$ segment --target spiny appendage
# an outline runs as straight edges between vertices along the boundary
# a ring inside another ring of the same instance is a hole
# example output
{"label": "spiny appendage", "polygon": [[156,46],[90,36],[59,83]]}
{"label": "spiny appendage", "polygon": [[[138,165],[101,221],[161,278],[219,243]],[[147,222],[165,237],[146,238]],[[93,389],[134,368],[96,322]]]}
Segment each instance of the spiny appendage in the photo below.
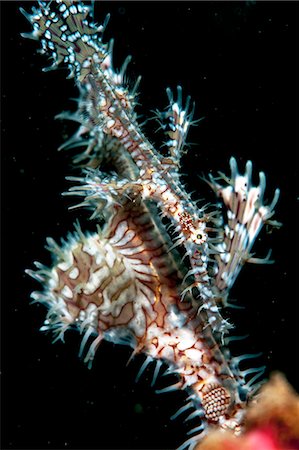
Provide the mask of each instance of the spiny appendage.
{"label": "spiny appendage", "polygon": [[[247,161],[245,175],[239,175],[237,165],[235,158],[230,158],[231,178],[229,179],[221,173],[219,178],[215,178],[211,176],[208,182],[216,193],[222,200],[227,210],[227,222],[224,227],[223,234],[223,241],[215,246],[219,253],[215,255],[216,263],[214,269],[215,275],[214,286],[225,306],[228,294],[245,262],[262,263],[271,263],[270,256],[270,252],[265,259],[254,258],[250,251],[261,229],[264,224],[270,224],[277,227],[282,225],[276,221],[268,220],[273,216],[275,207],[279,197],[279,189],[276,189],[273,200],[269,205],[264,205],[263,200],[266,183],[265,174],[262,172],[259,173],[260,181],[258,186],[253,186],[251,181],[252,169],[252,165],[251,161]],[[219,182],[219,180],[227,182],[224,187]]]}
{"label": "spiny appendage", "polygon": [[[182,290],[181,300],[192,294],[193,287],[198,290],[201,301],[197,306],[206,309],[208,316],[208,325],[223,336],[231,326],[221,315],[218,309],[212,287],[208,264],[211,252],[210,248],[211,242],[207,242],[206,221],[213,218],[196,218],[188,212],[190,205],[186,205],[184,210],[171,202],[171,192],[156,187],[151,183],[143,182],[139,179],[133,181],[115,176],[106,176],[95,170],[85,170],[86,178],[68,177],[72,181],[80,181],[82,185],[71,187],[67,194],[83,196],[85,201],[79,203],[76,207],[86,207],[92,210],[92,219],[104,216],[106,220],[121,203],[123,199],[128,199],[134,202],[140,197],[145,201],[156,197],[150,194],[160,192],[166,208],[171,214],[171,218],[175,223],[177,234],[167,251],[172,251],[178,246],[184,246],[191,263],[191,268],[185,276],[184,281],[188,280],[189,286]],[[209,241],[216,242],[211,237]],[[162,208],[159,201],[158,205]]]}
{"label": "spiny appendage", "polygon": [[39,2],[39,8],[32,7],[32,15],[21,8],[21,11],[33,26],[33,33],[23,33],[22,36],[28,38],[36,40],[40,40],[42,47],[41,53],[50,55],[53,60],[53,65],[44,70],[56,69],[60,63],[65,63],[70,71],[70,77],[75,75],[81,82],[91,71],[92,65],[102,61],[108,56],[108,45],[102,43],[102,36],[109,17],[108,15],[103,25],[99,26],[94,24],[90,15],[92,8],[80,2],[76,2],[65,0],[58,0],[51,2]]}
{"label": "spiny appendage", "polygon": [[247,162],[245,175],[239,175],[235,159],[231,158],[230,162],[231,170],[231,180],[220,173],[220,179],[227,182],[226,187],[219,184],[218,180],[210,175],[209,183],[216,193],[222,199],[227,211],[227,224],[216,224],[216,234],[215,238],[208,237],[207,242],[203,245],[203,249],[194,249],[189,251],[191,264],[191,268],[186,276],[194,276],[194,281],[187,287],[183,293],[188,292],[195,287],[198,289],[202,303],[199,310],[206,310],[209,324],[215,332],[221,333],[219,338],[222,343],[224,336],[233,326],[223,318],[219,310],[219,300],[224,306],[228,305],[227,299],[229,292],[245,262],[264,263],[270,263],[269,255],[264,259],[253,258],[250,252],[256,238],[264,223],[280,226],[278,222],[268,220],[273,216],[280,190],[276,189],[273,201],[269,206],[263,204],[263,196],[265,188],[265,176],[263,172],[260,173],[260,186],[252,186],[251,180],[252,166],[251,161]]}
{"label": "spiny appendage", "polygon": [[[197,416],[201,418],[202,424],[190,430],[189,434],[197,433],[186,441],[180,448],[192,449],[194,444],[200,442],[204,435],[208,425],[215,425],[225,430],[232,430],[237,436],[242,430],[247,403],[253,398],[265,380],[261,378],[265,370],[265,366],[245,368],[239,367],[246,361],[260,357],[262,353],[256,354],[248,354],[232,357],[229,350],[226,346],[229,341],[237,338],[226,338],[225,346],[217,344],[215,332],[205,326],[208,321],[206,317],[200,317],[201,330],[195,327],[195,336],[200,338],[204,344],[201,348],[205,347],[202,358],[195,360],[205,362],[199,368],[197,363],[198,382],[191,378],[191,382],[184,386],[190,395],[186,404],[181,407],[174,418],[187,410],[189,411],[188,420]],[[181,377],[188,379],[190,373],[188,363],[179,373]],[[188,324],[188,330],[192,329],[192,324]],[[185,358],[180,356],[182,362]],[[181,342],[185,342],[182,337]]]}
{"label": "spiny appendage", "polygon": [[84,335],[80,350],[82,356],[90,336],[94,335],[95,339],[85,357],[85,361],[91,363],[94,357],[95,351],[102,338],[118,343],[129,344],[134,347],[141,347],[149,324],[155,320],[160,323],[167,311],[168,305],[179,302],[178,288],[181,279],[175,261],[145,207],[139,204],[128,202],[113,217],[103,233],[83,234],[78,226],[75,234],[69,236],[68,240],[61,248],[52,239],[48,240],[49,250],[57,258],[52,268],[48,269],[37,263],[37,272],[26,271],[44,285],[44,292],[36,292],[31,295],[35,301],[46,304],[49,310],[43,329],[54,331],[56,339],[63,338],[64,332],[71,326],[77,326]]}
{"label": "spiny appendage", "polygon": [[138,178],[139,171],[132,159],[120,141],[116,138],[109,135],[105,134],[100,123],[98,124],[90,123],[89,108],[88,102],[86,102],[86,89],[84,85],[80,86],[80,96],[78,100],[78,108],[76,112],[70,112],[66,111],[61,113],[54,118],[59,119],[75,121],[80,124],[78,130],[65,142],[59,148],[59,150],[80,149],[73,157],[73,161],[76,167],[83,169],[85,168],[100,169],[104,172],[107,167],[121,177],[125,177],[132,180]]}
{"label": "spiny appendage", "polygon": [[[107,203],[115,202],[119,198],[125,196],[132,199],[136,194],[140,194],[144,201],[150,200],[155,202],[161,210],[162,215],[168,217],[173,223],[175,227],[176,236],[174,240],[175,246],[183,244],[186,248],[189,258],[192,254],[191,247],[187,247],[189,241],[191,245],[195,244],[199,246],[205,243],[207,239],[206,222],[213,220],[212,215],[204,215],[202,210],[196,207],[184,191],[179,181],[173,190],[173,183],[169,181],[163,172],[151,170],[151,175],[146,177],[144,169],[139,172],[130,155],[126,152],[122,152],[123,146],[108,140],[115,154],[111,156],[109,162],[113,167],[116,174],[101,173],[99,170],[91,169],[84,170],[85,177],[68,177],[69,180],[82,183],[80,185],[70,188],[70,194],[84,196],[85,200],[82,206],[90,206],[97,209],[96,199],[103,200]],[[106,160],[108,156],[106,153],[107,147],[101,147],[104,148],[105,157],[101,155],[102,162]],[[92,164],[94,164],[96,158],[93,157]],[[98,156],[97,161],[101,160]]]}
{"label": "spiny appendage", "polygon": [[[148,328],[147,339],[143,350],[153,358],[162,358],[169,364],[169,368],[164,375],[177,373],[179,381],[157,392],[168,392],[178,389],[186,389],[189,394],[187,404],[179,409],[179,413],[174,414],[173,419],[190,409],[188,419],[198,416],[208,424],[218,424],[221,428],[233,430],[237,435],[240,431],[245,407],[248,401],[256,392],[263,382],[257,382],[263,374],[266,367],[244,369],[239,367],[243,361],[262,356],[258,354],[247,354],[231,358],[229,350],[226,346],[218,344],[214,332],[206,325],[208,321],[206,312],[199,315],[196,301],[181,302],[169,308],[162,327],[154,323]],[[194,431],[190,430],[190,435]]]}
{"label": "spiny appendage", "polygon": [[157,110],[155,118],[158,122],[161,128],[166,134],[168,139],[165,143],[168,149],[168,156],[161,159],[161,162],[167,171],[170,171],[174,176],[178,176],[178,171],[180,167],[180,162],[182,154],[186,151],[186,140],[189,129],[190,126],[196,123],[192,121],[195,105],[194,101],[191,110],[190,109],[191,96],[188,96],[184,107],[183,108],[182,95],[182,90],[181,86],[177,86],[177,97],[176,101],[170,88],[166,90],[169,102],[168,108],[162,112]]}
{"label": "spiny appendage", "polygon": [[64,195],[79,196],[84,197],[84,201],[71,207],[71,209],[80,207],[84,207],[91,210],[92,212],[91,218],[94,219],[103,217],[108,220],[114,212],[119,209],[123,202],[129,200],[134,202],[139,195],[142,188],[138,183],[125,178],[120,178],[116,175],[108,175],[93,169],[86,169],[82,172],[85,177],[78,177],[70,176],[65,179],[70,181],[81,182],[82,184],[71,187],[68,192],[65,192]]}
{"label": "spiny appendage", "polygon": [[213,211],[209,214],[205,214],[203,223],[204,223],[203,232],[199,231],[198,237],[203,241],[200,246],[190,240],[185,242],[185,246],[189,257],[191,267],[185,276],[187,286],[182,292],[182,300],[184,296],[192,292],[197,300],[198,314],[204,314],[203,322],[206,321],[206,326],[211,328],[217,337],[218,342],[223,343],[224,336],[234,327],[222,316],[219,307],[218,297],[215,294],[215,290],[213,284],[213,267],[215,255],[219,253],[216,246],[221,240],[221,235],[218,230],[219,224],[221,223],[219,211]]}
{"label": "spiny appendage", "polygon": [[[162,211],[162,215],[168,216],[174,223],[176,234],[169,248],[171,250],[178,246],[184,246],[191,263],[191,268],[184,279],[192,282],[182,293],[182,300],[187,294],[189,295],[194,287],[198,289],[200,296],[203,301],[202,307],[209,311],[209,322],[213,329],[222,333],[226,332],[229,327],[229,323],[221,317],[214,299],[208,265],[214,250],[210,248],[215,242],[219,241],[219,237],[208,237],[207,230],[213,232],[213,228],[206,226],[207,221],[217,223],[218,218],[213,216],[213,213],[205,215],[201,218],[192,213],[192,201],[188,204],[184,201],[180,205],[178,197],[174,195],[170,188],[160,181],[153,182],[149,180],[127,178],[123,175],[134,174],[134,165],[128,154],[122,155],[122,159],[127,161],[127,165],[122,165],[123,176],[106,174],[94,169],[84,169],[85,177],[67,177],[72,181],[80,182],[80,186],[73,186],[66,195],[74,195],[83,196],[84,200],[74,207],[86,207],[92,210],[92,219],[104,216],[107,220],[111,216],[125,198],[133,201],[140,196],[145,201],[155,199]],[[114,165],[115,169],[117,165],[117,159]]]}
{"label": "spiny appendage", "polygon": [[265,176],[263,172],[260,173],[260,186],[253,186],[251,181],[252,165],[249,160],[246,165],[246,171],[243,176],[238,173],[236,160],[232,157],[230,161],[231,171],[231,179],[220,173],[220,180],[225,181],[228,185],[222,186],[217,179],[211,176],[208,182],[215,192],[221,198],[227,210],[227,221],[225,225],[217,223],[217,217],[215,221],[216,236],[212,239],[210,234],[201,248],[195,250],[189,242],[189,251],[191,268],[185,277],[193,276],[194,280],[183,293],[191,291],[195,286],[198,290],[202,303],[200,310],[204,309],[208,316],[208,322],[214,332],[220,332],[220,341],[223,341],[224,336],[232,326],[221,315],[219,309],[219,302],[225,306],[230,305],[227,301],[229,292],[245,262],[262,263],[271,263],[270,254],[264,259],[255,258],[250,252],[255,240],[264,224],[270,224],[274,226],[281,226],[278,222],[270,220],[274,213],[274,208],[279,198],[279,190],[276,189],[274,198],[270,205],[264,205],[263,198],[265,187]]}
{"label": "spiny appendage", "polygon": [[[77,77],[81,83],[84,94],[80,102],[81,114],[77,115],[84,127],[79,129],[77,139],[87,130],[102,130],[95,134],[96,139],[102,132],[117,139],[121,145],[130,155],[140,172],[138,178],[148,185],[144,187],[144,198],[154,199],[161,207],[164,213],[170,217],[179,226],[182,233],[182,240],[186,239],[196,243],[202,243],[198,236],[205,238],[200,210],[190,204],[190,200],[181,184],[165,171],[161,157],[149,142],[141,131],[134,112],[134,104],[135,88],[131,94],[123,84],[125,65],[118,75],[112,68],[112,45],[102,44],[101,37],[104,27],[98,27],[87,20],[88,10],[81,3],[75,4],[63,0],[50,5],[41,3],[40,8],[31,15],[26,14],[34,28],[33,37],[41,39],[44,50],[53,53],[54,67],[64,60],[75,72]],[[177,140],[177,152],[182,147],[188,127],[188,121],[184,117],[187,111],[181,109],[180,88],[178,102],[172,102],[170,115],[173,120],[174,131],[173,140]],[[91,146],[97,145],[92,139]],[[56,6],[57,11],[51,11]],[[175,153],[174,148],[170,151]]]}
{"label": "spiny appendage", "polygon": [[[171,219],[177,227],[178,235],[178,245],[188,240],[200,246],[206,240],[207,236],[205,229],[206,218],[203,216],[203,212],[192,202],[179,179],[167,171],[162,158],[142,133],[133,116],[129,117],[125,111],[118,105],[119,99],[116,98],[115,93],[107,84],[106,80],[98,78],[97,82],[100,87],[100,91],[95,84],[93,87],[94,92],[98,92],[98,103],[100,107],[101,114],[104,118],[103,127],[104,132],[119,139],[122,145],[127,151],[139,170],[139,175],[135,182],[142,188],[142,196],[144,200],[152,200],[156,202],[164,215]],[[187,111],[179,112],[177,103],[173,107],[177,114],[180,113],[180,117],[176,116],[177,125],[178,130],[176,136],[179,140],[179,134],[184,132],[179,127],[185,127],[184,133],[187,133],[188,124],[184,122],[184,113]]]}
{"label": "spiny appendage", "polygon": [[[127,57],[119,72],[114,71],[112,63],[113,39],[109,44],[103,43],[102,36],[108,21],[109,15],[103,25],[99,26],[93,23],[89,16],[90,8],[82,3],[63,0],[58,0],[49,3],[39,2],[40,9],[33,8],[33,14],[31,15],[20,9],[33,26],[33,32],[22,36],[42,41],[42,52],[50,55],[54,61],[50,69],[54,69],[61,63],[65,63],[71,72],[69,76],[75,76],[85,93],[80,106],[87,111],[87,120],[89,130],[100,125],[104,130],[104,132],[122,140],[122,143],[133,147],[140,143],[140,131],[136,122],[136,116],[134,112],[136,92],[141,78],[138,78],[132,90],[128,89],[125,82],[125,74],[127,66],[131,58]],[[136,130],[130,135],[130,126]]]}
{"label": "spiny appendage", "polygon": [[[183,302],[175,305],[169,309],[161,326],[154,322],[148,327],[147,338],[144,342],[144,351],[148,356],[145,360],[137,377],[139,379],[145,369],[154,359],[156,366],[152,381],[156,381],[158,367],[156,360],[162,358],[169,366],[163,375],[171,375],[176,374],[178,378],[176,382],[164,388],[156,390],[160,393],[167,393],[177,389],[186,390],[189,396],[184,405],[172,415],[172,420],[183,416],[185,422],[200,418],[200,424],[191,429],[188,434],[192,436],[187,442],[186,449],[192,443],[200,441],[209,425],[216,425],[224,429],[231,429],[238,435],[242,426],[244,411],[246,404],[246,398],[240,399],[240,390],[245,383],[245,376],[240,372],[233,372],[226,358],[228,354],[224,355],[212,335],[207,339],[205,324],[197,314],[197,307]],[[235,361],[235,369],[237,369],[237,361]]]}
{"label": "spiny appendage", "polygon": [[[159,169],[163,170],[158,154],[143,134],[137,122],[137,117],[134,111],[136,93],[140,79],[138,78],[131,92],[124,83],[126,67],[131,58],[126,59],[121,69],[118,73],[113,69],[112,62],[113,40],[108,44],[103,44],[101,39],[106,23],[99,27],[87,20],[88,10],[83,4],[57,0],[48,5],[40,2],[40,10],[34,8],[32,16],[22,11],[33,25],[34,30],[30,37],[41,40],[43,50],[51,55],[54,59],[53,69],[61,62],[67,63],[70,70],[77,78],[81,87],[81,97],[79,103],[79,109],[74,118],[83,124],[83,128],[79,129],[77,138],[87,130],[101,130],[105,134],[118,139],[123,147],[130,153],[137,166],[146,169],[150,160],[154,159]],[[55,7],[59,11],[54,11]]]}
{"label": "spiny appendage", "polygon": [[[148,181],[148,173],[155,173],[154,191],[151,186],[149,197],[156,197],[161,206],[171,204],[165,212],[168,216],[172,216],[174,205],[180,206],[186,196],[182,187],[163,172],[163,165],[159,156],[140,130],[133,111],[134,107],[134,95],[129,94],[127,89],[123,85],[124,74],[128,59],[118,75],[112,67],[112,44],[103,44],[101,40],[105,25],[98,27],[88,19],[90,8],[80,3],[58,0],[49,4],[40,2],[40,9],[33,9],[33,15],[25,14],[34,27],[31,37],[42,40],[43,52],[50,52],[53,58],[55,67],[62,61],[68,64],[70,69],[74,71],[84,87],[86,92],[82,105],[83,111],[88,112],[88,124],[84,124],[85,130],[95,128],[119,140],[123,148],[127,150],[139,168],[141,177],[145,176]],[[184,141],[190,120],[186,119],[187,108],[181,110],[181,92],[178,88],[178,99],[175,103],[169,91],[171,104],[168,115],[172,123],[171,135],[176,143],[169,151],[177,158]],[[182,232],[182,241],[189,240],[198,243],[196,236],[204,236],[202,223],[198,219],[198,211],[193,206],[187,218],[178,206],[176,213],[176,221]],[[219,270],[219,276],[235,278],[231,272]],[[253,233],[257,233],[258,225],[253,224]],[[227,249],[222,257],[227,260]],[[96,141],[92,140],[92,148]],[[79,136],[84,131],[80,129]],[[198,234],[198,224],[200,229]]]}
{"label": "spiny appendage", "polygon": [[169,368],[164,374],[177,374],[179,378],[177,382],[157,392],[170,392],[177,389],[184,389],[188,392],[189,396],[186,402],[172,417],[173,419],[186,414],[185,422],[198,417],[201,421],[200,425],[193,428],[187,433],[191,436],[180,448],[191,448],[202,439],[209,425],[216,425],[221,428],[232,430],[236,435],[241,432],[244,414],[248,400],[254,395],[264,381],[258,381],[264,372],[265,366],[261,367],[244,369],[239,366],[245,360],[259,357],[261,354],[248,354],[235,357],[231,357],[227,347],[219,345],[213,327],[207,327],[209,320],[208,310],[202,310],[198,315],[198,308],[194,300],[188,310],[184,311],[185,303],[169,312],[164,323],[164,329],[149,327],[148,336],[155,336],[148,343],[145,351],[155,358],[163,357],[169,363]]}

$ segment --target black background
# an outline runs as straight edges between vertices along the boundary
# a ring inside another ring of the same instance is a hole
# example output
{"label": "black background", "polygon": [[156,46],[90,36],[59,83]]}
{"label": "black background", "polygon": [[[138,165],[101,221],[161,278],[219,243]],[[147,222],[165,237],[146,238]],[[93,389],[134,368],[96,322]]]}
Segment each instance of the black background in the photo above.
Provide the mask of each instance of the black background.
{"label": "black background", "polygon": [[[66,343],[51,344],[51,337],[38,332],[46,313],[43,307],[29,306],[29,293],[39,286],[23,272],[36,260],[49,264],[50,258],[44,247],[46,235],[58,239],[66,235],[77,217],[87,229],[93,230],[95,225],[87,221],[85,211],[68,212],[67,207],[75,201],[60,196],[69,187],[64,177],[72,173],[68,151],[59,153],[55,150],[75,128],[72,124],[53,120],[56,113],[76,107],[70,99],[78,96],[72,80],[66,80],[66,70],[42,73],[41,68],[48,65],[46,58],[37,54],[37,43],[21,38],[18,33],[31,30],[29,25],[18,9],[21,5],[28,11],[33,2],[1,2],[2,76],[2,394],[2,447],[11,449],[60,448],[174,448],[182,442],[188,427],[179,420],[172,422],[168,417],[183,404],[183,393],[156,395],[150,385],[152,369],[148,370],[138,384],[134,380],[144,357],[138,357],[126,368],[130,351],[126,348],[104,343],[99,350],[92,371],[88,370],[77,356],[81,336],[74,332],[66,335]],[[241,274],[231,294],[247,309],[228,311],[228,317],[237,325],[234,334],[250,334],[249,338],[231,349],[236,354],[263,351],[263,356],[248,365],[267,365],[266,375],[275,370],[282,371],[293,385],[298,388],[298,297],[296,264],[298,252],[296,214],[296,91],[296,13],[299,5],[294,2],[96,2],[95,15],[99,23],[109,11],[112,15],[106,34],[107,39],[115,37],[115,66],[119,67],[126,54],[134,55],[127,74],[133,79],[142,74],[139,112],[146,117],[152,116],[151,110],[166,106],[165,88],[180,85],[196,102],[195,118],[206,117],[190,131],[189,141],[195,143],[182,163],[189,191],[196,190],[198,198],[209,196],[209,190],[197,176],[221,170],[228,174],[228,159],[234,154],[242,170],[247,159],[253,159],[255,174],[264,169],[267,177],[266,198],[271,200],[276,186],[282,190],[275,217],[283,223],[282,229],[269,234],[263,232],[255,248],[262,258],[272,246],[276,264],[272,266],[248,266]],[[151,120],[145,128],[147,135],[158,145],[158,139]],[[159,388],[170,382],[158,380]]]}

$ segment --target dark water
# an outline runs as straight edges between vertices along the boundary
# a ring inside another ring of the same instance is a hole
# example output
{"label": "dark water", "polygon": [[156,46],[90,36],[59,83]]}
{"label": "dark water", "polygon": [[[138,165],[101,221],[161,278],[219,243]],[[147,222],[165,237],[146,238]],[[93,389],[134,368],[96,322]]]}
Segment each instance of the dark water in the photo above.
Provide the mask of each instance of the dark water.
{"label": "dark water", "polygon": [[[129,349],[105,344],[99,349],[93,370],[89,371],[77,357],[80,338],[75,332],[66,336],[66,344],[51,344],[50,337],[37,332],[46,314],[41,306],[29,306],[29,293],[39,287],[23,273],[36,259],[49,264],[49,255],[43,247],[46,235],[58,239],[67,234],[77,216],[86,229],[93,229],[84,211],[68,212],[67,208],[73,201],[59,195],[69,187],[64,177],[71,173],[68,153],[57,153],[56,149],[75,126],[52,119],[57,114],[74,106],[69,98],[78,96],[72,82],[65,80],[66,71],[42,73],[41,68],[48,65],[46,59],[36,53],[37,43],[19,37],[20,32],[29,30],[29,25],[18,10],[19,5],[29,10],[31,2],[1,2],[2,62],[2,183],[3,204],[2,241],[3,248],[2,269],[2,447],[11,449],[60,448],[109,448],[144,449],[173,448],[181,443],[188,428],[179,420],[170,423],[169,416],[182,405],[183,394],[155,395],[150,385],[150,369],[137,385],[133,381],[144,358],[138,358],[126,368]],[[198,127],[191,130],[189,140],[194,143],[184,161],[183,169],[190,191],[196,190],[200,198],[210,193],[197,176],[221,170],[228,174],[228,159],[233,154],[243,168],[247,159],[253,159],[255,174],[264,169],[267,176],[266,198],[271,200],[276,186],[282,190],[275,218],[283,222],[283,228],[268,235],[264,232],[256,247],[258,256],[265,256],[269,247],[273,248],[275,266],[248,266],[240,276],[232,293],[246,309],[227,313],[237,327],[236,334],[250,333],[250,337],[232,350],[237,354],[263,351],[256,365],[267,364],[267,377],[272,370],[282,371],[298,389],[298,294],[296,274],[298,247],[296,243],[296,177],[297,173],[295,120],[296,110],[296,52],[298,48],[295,35],[297,2],[104,2],[96,4],[96,16],[101,22],[108,11],[112,13],[106,36],[115,38],[115,59],[117,68],[128,53],[134,56],[128,72],[133,79],[142,74],[140,112],[147,117],[151,109],[166,107],[165,87],[179,84],[196,102],[196,118],[205,117]],[[144,130],[157,143],[150,121]]]}

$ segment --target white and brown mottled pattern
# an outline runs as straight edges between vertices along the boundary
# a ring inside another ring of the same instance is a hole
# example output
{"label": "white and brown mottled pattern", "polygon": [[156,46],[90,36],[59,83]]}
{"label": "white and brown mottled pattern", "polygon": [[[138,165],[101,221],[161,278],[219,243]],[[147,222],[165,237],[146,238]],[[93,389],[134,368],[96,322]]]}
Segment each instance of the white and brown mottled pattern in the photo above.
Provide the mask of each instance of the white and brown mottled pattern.
{"label": "white and brown mottled pattern", "polygon": [[[99,27],[90,15],[91,7],[71,0],[57,0],[49,2],[39,2],[30,15],[22,10],[33,27],[32,33],[23,35],[40,41],[42,50],[53,59],[52,69],[62,63],[67,65],[80,90],[78,109],[75,114],[63,113],[59,117],[75,120],[80,124],[78,131],[62,147],[84,147],[82,153],[74,157],[74,161],[81,170],[79,177],[67,177],[80,185],[72,186],[67,194],[83,196],[84,200],[80,205],[92,210],[91,219],[105,221],[104,228],[93,233],[85,234],[79,229],[61,247],[48,238],[48,248],[56,257],[50,270],[36,262],[37,270],[27,272],[43,284],[43,291],[32,293],[33,300],[47,305],[48,311],[42,330],[52,330],[57,340],[71,325],[84,332],[80,352],[90,364],[102,339],[131,345],[135,353],[144,352],[147,356],[141,372],[150,359],[166,361],[179,378],[176,384],[165,389],[187,389],[190,401],[173,416],[195,407],[189,417],[201,416],[202,424],[190,432],[199,434],[183,443],[183,448],[194,448],[209,425],[240,432],[247,400],[252,394],[253,384],[262,373],[260,369],[238,370],[240,358],[231,358],[228,350],[222,348],[223,338],[231,326],[221,315],[218,304],[226,305],[227,297],[245,261],[260,262],[249,253],[262,225],[269,222],[279,194],[276,190],[273,202],[268,206],[263,203],[266,176],[261,172],[259,186],[251,186],[251,161],[247,162],[245,174],[239,175],[235,158],[230,159],[231,179],[221,174],[219,178],[210,177],[209,184],[227,208],[227,217],[221,217],[221,209],[208,213],[194,202],[180,180],[180,162],[193,112],[189,110],[190,97],[182,104],[182,89],[178,87],[176,101],[168,88],[167,93],[170,104],[166,112],[157,114],[166,133],[168,154],[163,154],[144,135],[135,113],[137,81],[131,93],[125,82],[126,59],[120,71],[113,70],[112,44],[103,43],[103,33],[108,19]],[[169,234],[161,217],[167,217],[177,235]],[[90,336],[96,337],[85,353]],[[255,372],[255,376],[245,383],[246,376]],[[184,258],[175,252],[175,247],[179,247]]]}
{"label": "white and brown mottled pattern", "polygon": [[[142,352],[157,360],[161,359],[167,362],[180,376],[176,388],[186,389],[193,397],[192,406],[202,404],[205,421],[213,423],[221,420],[225,425],[227,417],[232,422],[233,411],[239,412],[244,406],[238,395],[237,382],[209,329],[204,329],[207,321],[203,313],[198,313],[198,307],[192,297],[187,297],[183,303],[180,299],[180,288],[184,274],[178,262],[178,255],[169,250],[170,241],[161,233],[148,208],[144,204],[139,196],[132,201],[115,207],[115,213],[101,235],[97,233],[84,235],[77,226],[77,232],[63,249],[56,249],[56,254],[60,255],[59,260],[48,272],[48,280],[42,293],[33,293],[34,300],[46,303],[49,310],[43,329],[52,329],[60,338],[69,326],[77,326],[81,331],[85,331],[80,353],[84,353],[88,338],[93,334],[95,338],[86,354],[85,360],[92,362],[97,347],[103,338],[111,339],[115,342],[122,342],[126,335],[135,353]],[[239,416],[236,426],[241,425]]]}

